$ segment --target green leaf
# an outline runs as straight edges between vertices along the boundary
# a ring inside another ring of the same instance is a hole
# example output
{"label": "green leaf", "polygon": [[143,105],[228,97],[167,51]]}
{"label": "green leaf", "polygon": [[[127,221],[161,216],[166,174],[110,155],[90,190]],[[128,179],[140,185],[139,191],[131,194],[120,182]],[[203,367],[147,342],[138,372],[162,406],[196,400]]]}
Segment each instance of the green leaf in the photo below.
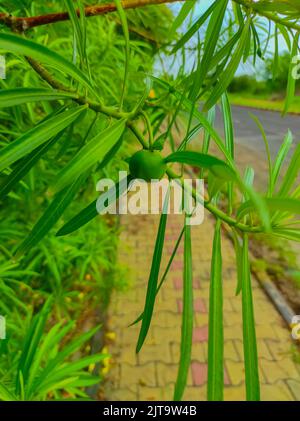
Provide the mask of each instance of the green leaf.
{"label": "green leaf", "polygon": [[[22,351],[19,360],[17,371],[18,373],[22,373],[22,379],[26,382],[29,375],[30,369],[42,337],[46,323],[49,312],[51,308],[52,301],[50,298],[44,305],[41,311],[35,315],[29,328],[26,333],[24,340]],[[16,387],[15,392],[17,395],[20,391],[22,386],[20,379],[17,375],[16,382]]]}
{"label": "green leaf", "polygon": [[71,93],[67,92],[41,88],[17,88],[15,89],[6,89],[0,90],[0,108],[10,107],[30,102],[48,101],[64,99],[73,98],[78,98],[78,95],[75,93]]}
{"label": "green leaf", "polygon": [[221,29],[226,11],[228,4],[228,0],[220,0],[214,3],[218,4],[217,5],[212,14],[207,28],[205,37],[204,50],[199,71],[200,72],[199,79],[203,81],[206,77],[209,67],[211,61],[218,43]]}
{"label": "green leaf", "polygon": [[[295,199],[286,197],[285,198],[281,197],[274,197],[272,198],[264,198],[265,203],[270,212],[277,212],[275,211],[283,212],[287,212],[294,215],[300,215],[300,200]],[[247,201],[240,207],[237,214],[237,218],[239,219],[246,215],[255,210],[253,203],[251,201]]]}
{"label": "green leaf", "polygon": [[279,177],[280,171],[284,162],[284,161],[287,156],[289,152],[293,142],[293,138],[292,134],[289,129],[287,134],[288,135],[286,135],[283,143],[281,146],[279,151],[273,168],[272,175],[270,192],[270,196],[272,196],[277,182]]}
{"label": "green leaf", "polygon": [[190,113],[193,109],[193,115],[199,122],[214,141],[219,149],[224,155],[232,167],[234,167],[234,163],[231,158],[225,146],[223,140],[217,131],[207,119],[204,114],[197,109],[189,99],[185,97],[182,99],[182,95],[182,94],[174,89],[170,84],[163,80],[155,77],[151,76],[154,81],[171,93],[179,100],[183,99],[182,100],[182,104],[184,108],[186,108]]}
{"label": "green leaf", "polygon": [[3,182],[0,186],[0,198],[2,198],[8,194],[14,187],[30,170],[47,151],[62,137],[63,131],[56,135],[56,136],[37,148],[28,155],[18,162],[11,173],[5,178]]}
{"label": "green leaf", "polygon": [[243,270],[242,295],[243,332],[244,355],[245,367],[245,372],[246,394],[247,401],[260,401],[260,386],[259,382],[258,359],[256,339],[255,325],[252,293],[250,268],[248,250],[249,246],[248,239],[248,235],[244,233],[243,240],[242,260]]}
{"label": "green leaf", "polygon": [[[56,236],[63,236],[71,233],[77,230],[86,224],[99,215],[96,205],[97,205],[97,199],[89,205],[76,215],[61,228],[56,234]],[[121,181],[117,183],[115,187],[110,189],[107,193],[107,196],[110,203],[115,197],[116,201],[128,188],[129,183],[134,179],[129,175],[126,179]],[[101,212],[101,209],[98,210]]]}
{"label": "green leaf", "polygon": [[0,384],[0,400],[3,401],[16,401],[16,398],[4,384]]}
{"label": "green leaf", "polygon": [[35,127],[31,129],[20,137],[0,150],[0,172],[2,170],[31,152],[39,146],[44,143],[64,129],[77,119],[84,110],[86,110],[87,106],[82,106],[73,108],[67,111],[65,111],[39,124]]}
{"label": "green leaf", "polygon": [[270,150],[269,143],[263,126],[258,118],[258,117],[251,113],[249,113],[250,116],[254,121],[258,127],[262,135],[263,140],[264,142],[267,155],[268,162],[269,182],[269,186],[268,191],[270,194],[270,192],[272,188],[272,180],[273,168]]}
{"label": "green leaf", "polygon": [[287,170],[283,178],[278,194],[278,196],[284,197],[288,195],[290,191],[296,180],[300,170],[300,144],[298,144],[293,154],[291,161]]}
{"label": "green leaf", "polygon": [[178,371],[174,394],[174,400],[179,401],[181,400],[186,386],[191,359],[193,332],[193,311],[194,307],[193,294],[193,282],[192,259],[191,225],[185,225],[184,252],[184,263],[183,284],[184,282],[183,291],[183,307],[182,320],[181,335],[180,358]]}
{"label": "green leaf", "polygon": [[125,129],[126,120],[122,119],[113,124],[105,129],[88,142],[73,158],[58,175],[55,187],[57,192],[72,182],[73,179],[84,172],[88,170],[96,163],[100,161],[100,163],[119,140]]}
{"label": "green leaf", "polygon": [[[196,32],[198,32],[201,27],[206,21],[211,14],[213,12],[217,5],[217,1],[215,1],[203,14],[187,31],[183,36],[176,44],[172,50],[172,54],[176,53],[179,49],[185,45]],[[190,4],[194,6],[193,2],[190,2]],[[187,5],[188,1],[184,4]]]}
{"label": "green leaf", "polygon": [[167,212],[170,192],[169,189],[165,198],[157,236],[154,250],[150,274],[149,278],[145,303],[144,307],[142,323],[136,349],[137,354],[141,350],[147,335],[150,326],[154,308],[156,293],[161,262],[164,242],[167,219]]}
{"label": "green leaf", "polygon": [[[174,248],[167,265],[164,273],[160,281],[156,291],[156,296],[157,296],[167,277],[168,273],[170,269],[175,256],[176,256],[177,251],[181,241],[183,235],[185,230],[185,228],[183,228],[178,238]],[[142,320],[144,316],[144,313],[141,313],[139,317],[132,323],[129,325],[132,326],[136,324]]]}
{"label": "green leaf", "polygon": [[179,12],[174,21],[171,28],[170,32],[172,36],[174,36],[177,30],[182,24],[189,14],[194,7],[195,5],[195,3],[191,2],[185,2],[181,8],[180,12]]}
{"label": "green leaf", "polygon": [[238,44],[226,69],[223,73],[215,87],[212,92],[204,107],[205,110],[209,110],[213,106],[214,106],[220,97],[225,91],[231,82],[237,70],[241,60],[246,42],[249,35],[249,26],[252,19],[249,17],[244,27]]}
{"label": "green leaf", "polygon": [[175,162],[189,165],[194,166],[201,168],[207,168],[217,177],[229,181],[233,181],[236,179],[234,171],[223,161],[213,156],[196,152],[188,151],[181,152],[176,152],[172,154],[165,158],[165,163],[170,163]]}
{"label": "green leaf", "polygon": [[124,74],[124,78],[121,96],[120,103],[120,108],[122,108],[124,100],[125,91],[127,83],[128,77],[129,64],[130,56],[130,43],[129,32],[126,14],[123,8],[123,6],[121,0],[114,0],[120,19],[124,35],[125,41],[125,59]]}
{"label": "green leaf", "polygon": [[237,296],[241,293],[242,287],[243,277],[242,256],[242,248],[240,242],[240,238],[238,234],[234,228],[232,228],[233,239],[235,251],[236,259],[237,275],[237,279],[236,296]]}
{"label": "green leaf", "polygon": [[296,84],[296,80],[293,73],[294,67],[295,65],[293,61],[293,57],[297,55],[298,51],[298,47],[299,41],[300,32],[297,32],[294,37],[292,49],[291,54],[290,67],[289,65],[288,83],[287,87],[286,98],[283,113],[284,116],[287,113],[292,101],[293,101],[295,93]]}
{"label": "green leaf", "polygon": [[78,47],[79,47],[80,56],[83,58],[85,57],[85,47],[84,42],[81,25],[79,24],[81,23],[79,18],[73,1],[71,0],[64,0],[64,3],[69,15],[73,28]]}
{"label": "green leaf", "polygon": [[93,89],[88,79],[84,73],[73,64],[60,55],[44,46],[36,43],[32,41],[19,36],[5,33],[0,33],[0,48],[23,56],[28,56],[47,64],[52,66],[57,69],[69,75],[89,89]]}
{"label": "green leaf", "polygon": [[[224,124],[225,142],[226,148],[232,159],[234,159],[234,133],[232,117],[231,109],[227,93],[226,92],[221,96],[222,108],[223,120]],[[233,198],[234,192],[232,183],[228,183],[228,214],[232,214],[233,204]]]}
{"label": "green leaf", "polygon": [[84,181],[87,175],[84,174],[79,177],[69,186],[65,188],[59,192],[55,195],[53,200],[44,213],[35,225],[29,235],[25,239],[19,247],[17,251],[17,256],[19,256],[27,251],[41,241],[44,237],[56,223],[69,205],[72,201],[75,195]]}
{"label": "green leaf", "polygon": [[207,395],[208,401],[223,401],[224,373],[224,344],[223,321],[223,296],[222,273],[221,231],[221,222],[219,219],[216,224],[213,246],[211,265],[210,295],[209,302],[209,327],[208,350],[208,372]]}

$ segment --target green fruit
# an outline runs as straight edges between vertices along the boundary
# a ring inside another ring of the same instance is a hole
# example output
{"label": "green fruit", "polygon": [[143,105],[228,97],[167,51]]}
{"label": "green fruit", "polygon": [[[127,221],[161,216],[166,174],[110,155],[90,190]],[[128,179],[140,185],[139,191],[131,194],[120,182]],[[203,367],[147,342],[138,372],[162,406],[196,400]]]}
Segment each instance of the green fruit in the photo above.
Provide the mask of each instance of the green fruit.
{"label": "green fruit", "polygon": [[164,175],[166,171],[166,165],[161,155],[158,151],[140,150],[132,156],[129,163],[130,173],[134,178],[142,179],[146,181],[150,181],[152,179],[161,179]]}

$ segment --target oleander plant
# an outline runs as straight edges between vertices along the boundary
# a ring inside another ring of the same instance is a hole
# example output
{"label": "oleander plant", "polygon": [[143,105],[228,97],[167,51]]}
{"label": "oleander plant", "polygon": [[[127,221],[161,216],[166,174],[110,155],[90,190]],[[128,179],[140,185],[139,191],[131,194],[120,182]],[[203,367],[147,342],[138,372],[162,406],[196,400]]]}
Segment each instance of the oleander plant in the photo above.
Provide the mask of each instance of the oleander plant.
{"label": "oleander plant", "polygon": [[[297,72],[294,58],[299,54],[300,6],[299,0],[218,0],[206,2],[190,0],[128,0],[100,1],[95,5],[83,0],[44,1],[0,2],[0,53],[6,60],[6,79],[0,80],[0,149],[1,253],[0,266],[1,312],[10,320],[12,335],[0,343],[0,400],[87,399],[86,388],[101,381],[101,376],[93,374],[91,368],[107,357],[102,351],[88,356],[82,348],[97,330],[75,336],[70,334],[83,303],[73,297],[80,295],[86,300],[105,295],[105,275],[112,278],[118,233],[117,222],[99,214],[95,184],[102,176],[115,176],[119,170],[128,170],[130,179],[176,179],[183,187],[185,170],[193,169],[196,178],[200,174],[205,181],[206,191],[204,199],[192,190],[194,202],[199,201],[215,218],[215,230],[211,263],[209,323],[207,400],[223,401],[224,375],[221,229],[225,226],[231,231],[237,266],[237,295],[241,294],[246,395],[249,402],[261,399],[249,258],[249,239],[258,234],[272,235],[299,242],[300,189],[297,183],[300,166],[300,146],[295,147],[291,159],[287,158],[293,142],[292,132],[288,132],[274,161],[271,157],[267,137],[260,122],[256,119],[265,145],[269,176],[263,194],[253,188],[254,170],[248,167],[243,175],[236,165],[234,129],[227,89],[242,63],[251,62],[255,68],[264,58],[273,59],[275,76],[280,40],[289,52],[290,64],[283,114],[287,113],[294,98]],[[151,323],[156,297],[162,287],[180,242],[184,240],[183,300],[181,352],[173,400],[182,400],[191,358],[193,323],[193,284],[191,226],[184,224],[164,275],[160,279],[161,259],[168,216],[162,212],[155,245],[144,307],[135,323],[141,324],[136,351],[141,351]],[[222,135],[215,128],[216,106],[221,108],[224,130]],[[100,246],[93,224],[100,219]],[[84,278],[91,282],[88,291],[80,289]],[[175,142],[174,131],[180,132],[180,143]],[[120,185],[117,191],[119,196],[125,192]],[[198,144],[197,151],[189,147]],[[169,194],[163,206],[168,205]]]}

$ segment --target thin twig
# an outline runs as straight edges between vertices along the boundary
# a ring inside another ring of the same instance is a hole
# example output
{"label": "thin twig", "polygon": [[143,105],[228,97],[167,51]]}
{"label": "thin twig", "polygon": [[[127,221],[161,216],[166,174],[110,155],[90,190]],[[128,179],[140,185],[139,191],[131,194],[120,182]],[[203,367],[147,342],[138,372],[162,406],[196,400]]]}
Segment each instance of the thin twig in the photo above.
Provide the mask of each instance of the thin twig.
{"label": "thin twig", "polygon": [[[62,12],[58,13],[55,13],[31,17],[15,17],[8,14],[0,13],[0,23],[2,23],[17,31],[24,32],[31,28],[48,24],[69,20],[69,16],[68,12]],[[185,0],[123,0],[122,5],[124,9],[130,9],[152,5],[156,5],[166,3],[171,3],[181,1],[187,1]],[[85,7],[85,16],[90,17],[107,14],[116,11],[116,4],[113,2],[111,3]],[[78,17],[81,11],[77,10]],[[187,0],[192,1],[194,0]]]}

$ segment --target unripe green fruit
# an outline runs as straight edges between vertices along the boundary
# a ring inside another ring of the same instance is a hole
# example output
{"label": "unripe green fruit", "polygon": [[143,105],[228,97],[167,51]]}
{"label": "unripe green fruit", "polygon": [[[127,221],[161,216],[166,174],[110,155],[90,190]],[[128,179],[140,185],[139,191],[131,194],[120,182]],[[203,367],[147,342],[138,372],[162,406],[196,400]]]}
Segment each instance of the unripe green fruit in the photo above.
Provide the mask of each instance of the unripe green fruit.
{"label": "unripe green fruit", "polygon": [[158,151],[140,150],[132,156],[129,163],[130,173],[134,178],[142,179],[146,181],[150,181],[152,179],[156,179],[160,180],[164,175],[166,171],[166,165],[161,155]]}

